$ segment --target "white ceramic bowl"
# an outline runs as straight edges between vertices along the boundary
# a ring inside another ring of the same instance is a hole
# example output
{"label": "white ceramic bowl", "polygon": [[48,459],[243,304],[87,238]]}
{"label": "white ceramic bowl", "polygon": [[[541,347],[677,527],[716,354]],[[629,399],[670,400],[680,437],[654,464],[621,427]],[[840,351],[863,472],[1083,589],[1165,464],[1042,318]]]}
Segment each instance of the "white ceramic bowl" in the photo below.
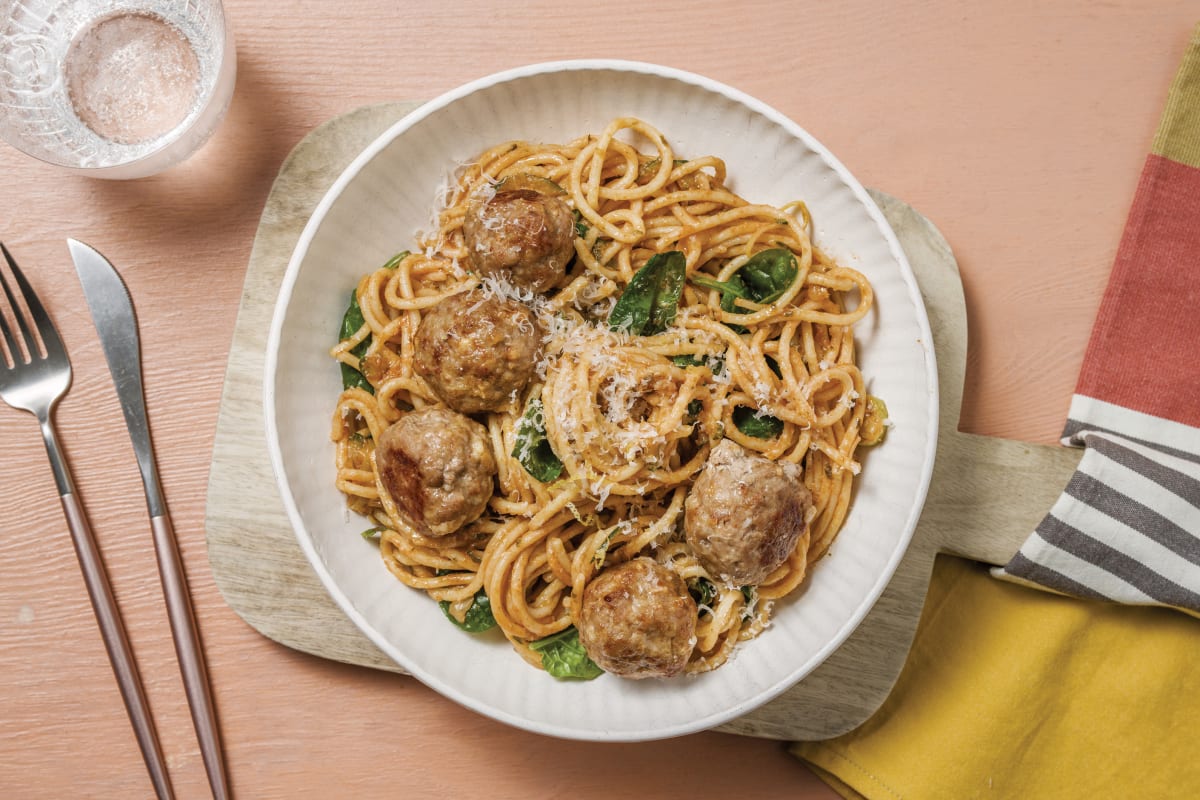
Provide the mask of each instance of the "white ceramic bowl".
{"label": "white ceramic bowl", "polygon": [[[643,740],[689,733],[728,721],[775,697],[815,668],[851,633],[883,590],[908,545],[926,494],[936,444],[938,400],[932,339],[916,282],[892,232],[864,189],[830,153],[793,121],[743,93],[699,76],[648,64],[606,61],[571,61],[528,66],[475,81],[426,104],[390,128],[353,161],[319,204],[301,237],[282,284],[270,332],[264,388],[267,440],[284,504],[303,550],[331,595],[368,637],[408,672],[455,701],[506,723],[554,736],[607,741]],[[876,293],[876,308],[855,328],[869,390],[887,401],[894,424],[884,445],[868,454],[848,519],[828,558],[816,565],[803,590],[777,605],[773,624],[758,639],[742,644],[732,661],[709,674],[662,681],[629,681],[606,675],[590,682],[561,682],[525,664],[499,636],[473,637],[450,625],[426,594],[404,587],[385,570],[374,545],[358,536],[365,523],[349,515],[334,485],[333,449],[328,437],[331,410],[340,388],[339,368],[326,354],[336,336],[347,293],[361,276],[407,245],[430,218],[436,188],[453,167],[503,139],[563,141],[603,129],[613,117],[635,115],[661,129],[677,153],[725,158],[731,188],[755,203],[804,199],[813,213],[817,242],[830,254],[868,275]]]}

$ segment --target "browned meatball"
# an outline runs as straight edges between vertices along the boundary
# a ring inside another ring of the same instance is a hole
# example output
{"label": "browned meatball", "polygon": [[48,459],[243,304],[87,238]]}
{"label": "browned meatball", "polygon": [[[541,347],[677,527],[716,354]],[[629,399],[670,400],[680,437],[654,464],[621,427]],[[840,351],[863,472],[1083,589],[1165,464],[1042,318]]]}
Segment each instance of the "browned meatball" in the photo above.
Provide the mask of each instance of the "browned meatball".
{"label": "browned meatball", "polygon": [[580,641],[589,656],[598,666],[615,675],[635,679],[675,676],[683,671],[696,642],[697,607],[681,577],[650,558],[641,557],[606,570],[591,581],[584,592],[578,628]]}
{"label": "browned meatball", "polygon": [[538,292],[549,290],[565,273],[565,268],[574,252],[574,220],[570,209],[563,199],[528,189],[500,190],[490,197],[478,196],[468,203],[463,229],[470,260],[477,271],[483,274],[500,276],[510,280],[516,285]]}
{"label": "browned meatball", "polygon": [[393,501],[400,515],[420,533],[436,536],[452,533],[481,515],[493,493],[493,478],[497,471],[486,429],[478,423],[458,413],[443,408],[427,408],[409,413],[387,428],[376,443],[375,460],[383,487]]}
{"label": "browned meatball", "polygon": [[513,300],[471,292],[446,298],[424,314],[414,338],[414,368],[432,387],[440,399],[453,409],[466,414],[502,409],[513,401],[532,376],[541,353],[541,336],[533,314],[525,305]]}
{"label": "browned meatball", "polygon": [[806,513],[811,504],[811,494],[803,482],[801,467],[792,463],[779,463],[748,452],[731,440],[725,438],[715,447],[686,500],[684,527],[687,541],[705,568],[715,575],[739,585],[758,584],[786,560],[806,528]]}

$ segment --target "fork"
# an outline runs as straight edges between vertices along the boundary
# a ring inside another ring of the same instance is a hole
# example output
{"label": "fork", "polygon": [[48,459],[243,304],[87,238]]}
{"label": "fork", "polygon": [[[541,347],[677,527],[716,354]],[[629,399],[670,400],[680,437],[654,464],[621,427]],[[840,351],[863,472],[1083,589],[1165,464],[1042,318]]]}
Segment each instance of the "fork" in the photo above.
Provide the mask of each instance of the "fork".
{"label": "fork", "polygon": [[0,304],[0,335],[9,358],[0,350],[0,397],[10,406],[33,413],[38,419],[64,512],[98,624],[139,745],[158,798],[165,800],[174,797],[165,761],[133,654],[94,536],[76,493],[70,470],[59,445],[53,421],[55,406],[71,384],[71,365],[54,324],[5,246],[0,243],[2,253],[28,311],[27,318],[0,268],[0,284],[16,325],[9,326]]}

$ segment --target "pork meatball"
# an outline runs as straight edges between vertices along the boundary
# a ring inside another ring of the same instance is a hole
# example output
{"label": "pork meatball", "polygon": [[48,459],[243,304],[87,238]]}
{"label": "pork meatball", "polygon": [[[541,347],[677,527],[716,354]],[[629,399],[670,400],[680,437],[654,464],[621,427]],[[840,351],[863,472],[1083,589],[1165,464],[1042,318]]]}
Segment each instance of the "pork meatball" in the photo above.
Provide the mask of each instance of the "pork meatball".
{"label": "pork meatball", "polygon": [[788,558],[807,526],[807,514],[812,502],[811,494],[804,484],[801,467],[790,462],[780,463],[748,452],[731,440],[725,438],[715,447],[685,502],[684,529],[687,541],[700,561],[711,573],[738,585],[759,584]]}
{"label": "pork meatball", "polygon": [[424,314],[414,338],[414,367],[447,406],[464,414],[500,410],[511,403],[532,377],[541,354],[541,335],[532,311],[518,301],[471,292],[452,296],[440,302]]}
{"label": "pork meatball", "polygon": [[478,423],[458,413],[442,408],[427,408],[409,413],[387,428],[376,443],[375,462],[384,489],[394,503],[399,514],[421,534],[436,536],[452,533],[481,515],[493,493],[493,479],[497,470],[486,429]]}
{"label": "pork meatball", "polygon": [[574,218],[566,202],[560,197],[523,188],[499,191],[490,197],[478,196],[469,201],[463,225],[464,236],[470,259],[477,272],[507,278],[516,285],[537,292],[545,292],[561,279],[574,252]]}
{"label": "pork meatball", "polygon": [[591,581],[584,592],[578,628],[580,641],[588,655],[598,666],[615,675],[633,679],[675,676],[683,671],[696,642],[697,606],[680,576],[650,558],[640,557],[606,570]]}

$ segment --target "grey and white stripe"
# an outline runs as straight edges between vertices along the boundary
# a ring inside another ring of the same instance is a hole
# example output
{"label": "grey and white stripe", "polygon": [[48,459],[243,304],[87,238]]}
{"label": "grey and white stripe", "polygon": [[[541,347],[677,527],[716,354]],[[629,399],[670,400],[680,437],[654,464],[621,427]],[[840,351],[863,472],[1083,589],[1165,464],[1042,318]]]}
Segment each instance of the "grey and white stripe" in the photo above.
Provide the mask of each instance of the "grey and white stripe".
{"label": "grey and white stripe", "polygon": [[1065,594],[1135,604],[1172,606],[1200,613],[1200,430],[1076,395],[1064,436],[1064,443],[1086,447],[1077,471],[1060,497],[1017,554],[1006,566],[993,572],[999,577],[1052,589]]}

